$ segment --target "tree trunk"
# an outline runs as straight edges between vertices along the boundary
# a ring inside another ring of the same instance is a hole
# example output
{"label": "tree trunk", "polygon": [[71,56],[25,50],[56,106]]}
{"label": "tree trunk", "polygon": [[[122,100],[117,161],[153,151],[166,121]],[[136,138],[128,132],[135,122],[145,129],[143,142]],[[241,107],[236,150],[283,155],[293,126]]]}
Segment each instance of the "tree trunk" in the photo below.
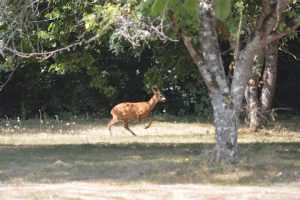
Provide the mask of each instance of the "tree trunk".
{"label": "tree trunk", "polygon": [[237,122],[236,115],[235,111],[232,106],[225,101],[223,101],[227,99],[218,94],[210,94],[212,104],[214,113],[215,132],[216,136],[216,157],[217,161],[225,160],[231,163],[236,163],[238,159],[237,160],[238,155],[237,132],[238,127],[237,126]]}
{"label": "tree trunk", "polygon": [[264,49],[255,57],[254,62],[254,64],[252,68],[252,75],[248,82],[248,84],[246,90],[245,96],[247,104],[247,115],[249,123],[249,127],[251,131],[256,131],[263,126],[264,117],[261,111],[261,105],[259,101],[259,94],[260,82],[262,70],[263,64],[264,66],[265,56],[265,49]]}
{"label": "tree trunk", "polygon": [[222,60],[219,46],[218,35],[216,31],[216,26],[213,9],[211,9],[211,4],[204,2],[200,3],[201,15],[201,27],[199,31],[199,39],[201,42],[201,51],[195,48],[185,30],[182,31],[184,43],[192,58],[199,70],[208,89],[211,102],[213,107],[216,139],[216,158],[219,162],[223,160],[233,163],[237,163],[237,122],[236,113],[233,107],[232,99],[230,93],[229,84],[227,80]]}
{"label": "tree trunk", "polygon": [[[211,76],[215,77],[214,73],[212,73],[203,60],[204,59],[201,55],[199,51],[194,48],[190,38],[187,35],[183,34],[183,38],[185,45],[191,56],[194,62],[197,66],[205,82],[208,89],[210,98],[213,108],[216,139],[216,157],[217,161],[222,161],[220,160],[228,161],[232,163],[237,163],[237,154],[238,150],[237,145],[237,114],[233,108],[231,99],[230,95],[226,89],[222,92],[219,87],[214,87],[214,84],[217,84],[217,80],[213,80]],[[219,68],[219,73],[222,74],[223,67],[222,64]],[[224,84],[226,79],[224,77]],[[223,88],[227,87],[225,85]]]}
{"label": "tree trunk", "polygon": [[[259,59],[255,60],[253,68],[252,76],[249,81],[246,89],[245,96],[247,104],[247,108],[249,124],[250,131],[256,131],[259,129],[267,126],[267,121],[266,112],[271,108],[275,90],[277,71],[278,44],[278,41],[275,41],[267,45],[267,48],[263,50],[263,54],[262,52]],[[263,77],[262,81],[264,83],[260,94],[259,88],[260,90],[259,83],[262,69],[261,69],[264,63],[265,59],[265,68],[263,73]]]}
{"label": "tree trunk", "polygon": [[262,112],[264,113],[272,107],[272,103],[275,91],[276,82],[277,76],[277,71],[278,51],[278,46],[279,42],[280,41],[276,40],[267,45],[266,56],[265,68],[263,76],[263,81],[264,83],[261,94],[261,98]]}
{"label": "tree trunk", "polygon": [[259,127],[259,115],[260,109],[258,99],[258,87],[255,85],[250,85],[246,90],[248,93],[246,98],[248,98],[247,102],[248,111],[248,115],[247,115],[249,122],[249,127],[251,131],[257,131]]}

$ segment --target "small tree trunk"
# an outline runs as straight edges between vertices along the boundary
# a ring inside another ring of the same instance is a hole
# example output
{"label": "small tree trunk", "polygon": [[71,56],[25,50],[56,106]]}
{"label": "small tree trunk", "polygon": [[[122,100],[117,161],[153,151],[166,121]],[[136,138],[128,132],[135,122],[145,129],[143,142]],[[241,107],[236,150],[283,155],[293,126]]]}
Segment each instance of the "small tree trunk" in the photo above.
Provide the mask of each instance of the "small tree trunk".
{"label": "small tree trunk", "polygon": [[247,104],[249,127],[251,131],[256,131],[260,128],[267,126],[267,122],[266,111],[271,108],[274,95],[277,72],[278,43],[278,40],[267,45],[267,48],[263,52],[265,52],[265,57],[262,52],[260,57],[254,63],[254,68],[256,68],[263,65],[265,59],[265,67],[262,80],[264,84],[261,91],[261,96],[258,95],[260,94],[259,87],[259,81],[261,74],[259,69],[253,69],[252,77],[249,81],[246,89],[245,96]]}
{"label": "small tree trunk", "polygon": [[248,85],[249,89],[247,89],[249,93],[248,105],[249,111],[248,118],[249,116],[249,127],[251,131],[257,131],[260,126],[260,110],[258,98],[258,88],[256,84],[254,85]]}
{"label": "small tree trunk", "polygon": [[263,118],[260,106],[259,97],[259,88],[262,69],[263,65],[264,65],[265,55],[265,49],[264,49],[255,57],[254,62],[254,64],[252,68],[252,75],[248,83],[246,90],[245,96],[247,104],[247,109],[248,115],[247,115],[249,123],[249,127],[251,131],[256,131],[260,128],[261,128]]}
{"label": "small tree trunk", "polygon": [[274,96],[276,83],[277,76],[277,72],[278,52],[278,45],[279,41],[277,40],[267,45],[266,56],[265,68],[263,76],[263,81],[264,83],[261,94],[261,101],[262,109],[263,113],[264,113],[272,107],[272,101]]}

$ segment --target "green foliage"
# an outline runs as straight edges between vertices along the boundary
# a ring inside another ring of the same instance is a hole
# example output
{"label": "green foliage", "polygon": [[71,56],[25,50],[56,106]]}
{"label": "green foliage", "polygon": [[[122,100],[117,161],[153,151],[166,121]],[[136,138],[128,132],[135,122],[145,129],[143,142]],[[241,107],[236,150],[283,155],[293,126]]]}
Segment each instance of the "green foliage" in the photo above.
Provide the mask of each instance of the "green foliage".
{"label": "green foliage", "polygon": [[[99,17],[103,19],[99,22],[98,32],[101,36],[102,35],[106,33],[114,24],[123,13],[123,10],[120,4],[116,4],[116,5],[109,3],[108,3],[104,5],[99,13]],[[96,8],[97,10],[97,7]]]}
{"label": "green foliage", "polygon": [[184,9],[188,12],[189,12],[191,16],[195,16],[197,17],[199,13],[199,7],[198,9],[199,5],[198,6],[199,2],[198,0],[185,0],[184,3]]}
{"label": "green foliage", "polygon": [[85,14],[83,17],[83,19],[85,23],[85,28],[89,31],[93,31],[95,28],[97,24],[96,23],[96,14],[92,13],[90,14]]}
{"label": "green foliage", "polygon": [[[224,26],[228,29],[229,34],[236,39],[241,38],[239,37],[244,36],[245,32],[244,30],[248,27],[248,28],[251,27],[252,22],[249,22],[248,19],[252,20],[256,18],[255,13],[259,12],[255,9],[249,13],[244,12],[247,10],[248,11],[252,9],[252,8],[247,7],[247,8],[245,7],[249,5],[244,2],[245,1],[238,0],[235,2],[233,2],[231,9],[231,15],[227,16],[226,20],[222,19],[220,19],[220,20]],[[239,25],[240,21],[242,23],[241,25],[243,26],[239,27]]]}
{"label": "green foliage", "polygon": [[102,92],[107,96],[109,97],[113,96],[116,92],[116,88],[113,88],[115,87],[109,85],[107,80],[109,73],[105,71],[99,71],[97,68],[93,67],[88,67],[87,70],[87,74],[92,77],[91,78],[90,86],[93,88],[97,89]]}
{"label": "green foliage", "polygon": [[85,51],[74,51],[76,52],[68,53],[63,53],[55,57],[55,63],[51,64],[48,70],[50,72],[54,72],[62,75],[66,73],[67,72],[75,73],[84,68],[87,68],[91,66],[95,61],[95,60],[89,52]]}
{"label": "green foliage", "polygon": [[278,28],[280,32],[283,32],[284,31],[286,27],[286,23],[284,22],[282,22],[280,23]]}
{"label": "green foliage", "polygon": [[[199,4],[198,0],[183,0],[185,1],[177,0],[167,0],[159,1],[161,0],[156,0],[152,3],[148,3],[152,1],[147,1],[141,4],[141,10],[145,16],[149,16],[149,14],[162,21],[166,21],[167,25],[169,22],[172,26],[165,26],[165,32],[173,38],[178,37],[178,33],[180,33],[180,28],[184,27],[190,30],[190,32],[194,32],[198,31],[199,25]],[[148,10],[149,4],[151,5],[151,11]],[[154,39],[158,38],[153,37]]]}
{"label": "green foliage", "polygon": [[0,60],[0,72],[3,71],[8,72],[6,71],[11,71],[13,69],[15,61],[13,56],[9,56],[5,58]]}
{"label": "green foliage", "polygon": [[167,48],[160,48],[160,45],[152,49],[157,60],[155,60],[153,64],[154,66],[146,71],[144,78],[146,88],[151,94],[151,87],[156,84],[159,88],[163,88],[163,92],[167,97],[168,101],[163,106],[168,113],[176,115],[184,115],[192,113],[202,116],[210,116],[212,112],[210,101],[205,87],[197,68],[193,64],[185,49],[182,44],[167,43]]}
{"label": "green foliage", "polygon": [[[199,4],[198,0],[185,0],[183,7],[183,22],[184,26],[188,28],[192,33],[194,32],[196,33],[198,30],[200,21],[199,20]],[[195,39],[195,35],[197,35],[198,34],[191,34],[193,38],[194,41]]]}
{"label": "green foliage", "polygon": [[151,8],[151,13],[153,16],[157,16],[163,13],[164,10],[166,5],[168,2],[168,0],[154,0],[154,2]]}
{"label": "green foliage", "polygon": [[[288,11],[283,13],[282,18],[278,26],[278,30],[281,32],[284,32],[287,27],[297,22],[298,21],[300,21],[300,2],[298,1],[292,1],[291,3]],[[299,37],[299,32],[297,31],[293,31],[295,32],[291,32],[287,37],[281,39],[282,43],[283,44],[290,40],[293,40]]]}
{"label": "green foliage", "polygon": [[6,24],[4,22],[0,21],[0,34],[5,33],[5,32],[7,28]]}
{"label": "green foliage", "polygon": [[214,0],[215,11],[216,13],[216,17],[221,20],[226,20],[229,15],[231,12],[231,10],[232,0]]}
{"label": "green foliage", "polygon": [[151,88],[156,85],[158,88],[162,88],[164,84],[164,79],[163,81],[164,75],[164,71],[157,67],[153,68],[151,68],[143,75],[145,76],[144,79],[146,83],[146,90],[147,88],[149,92],[151,92]]}

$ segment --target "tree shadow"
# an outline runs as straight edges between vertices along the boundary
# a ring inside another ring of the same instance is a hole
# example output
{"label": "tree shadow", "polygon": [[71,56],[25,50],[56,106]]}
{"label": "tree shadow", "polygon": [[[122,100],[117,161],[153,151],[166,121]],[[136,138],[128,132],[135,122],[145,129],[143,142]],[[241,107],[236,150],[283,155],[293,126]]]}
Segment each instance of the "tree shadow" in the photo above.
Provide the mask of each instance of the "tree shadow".
{"label": "tree shadow", "polygon": [[201,143],[197,144],[193,143],[189,144],[163,144],[157,143],[147,144],[139,143],[117,144],[100,143],[98,144],[70,145],[0,145],[0,181],[6,183],[24,182],[45,183],[51,183],[79,181],[96,181],[120,183],[137,182],[167,183],[171,184],[186,183],[211,183],[234,184],[263,184],[294,183],[300,180],[300,147],[299,143],[253,143],[240,145],[240,163],[235,166],[214,162],[214,144]]}

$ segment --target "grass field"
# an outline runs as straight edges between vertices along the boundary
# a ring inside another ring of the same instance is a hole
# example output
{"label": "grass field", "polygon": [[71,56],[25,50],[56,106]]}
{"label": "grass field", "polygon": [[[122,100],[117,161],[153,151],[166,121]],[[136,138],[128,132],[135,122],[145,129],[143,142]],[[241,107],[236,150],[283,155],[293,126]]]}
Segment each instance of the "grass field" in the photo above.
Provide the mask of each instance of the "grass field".
{"label": "grass field", "polygon": [[[189,184],[196,185],[243,186],[283,187],[293,188],[300,192],[300,126],[295,122],[282,122],[274,124],[267,130],[256,133],[249,132],[244,128],[240,129],[238,138],[239,144],[239,163],[235,166],[224,164],[217,164],[214,160],[214,130],[212,124],[197,122],[164,121],[154,122],[151,128],[145,130],[142,125],[132,126],[132,130],[139,136],[135,138],[120,125],[113,127],[113,137],[110,136],[104,121],[82,121],[58,122],[54,120],[40,125],[39,121],[32,120],[23,122],[13,121],[4,121],[1,127],[0,142],[0,199],[4,198],[10,190],[16,190],[16,187],[40,184],[49,186],[74,183],[103,184],[117,186],[146,184],[165,185]],[[38,192],[16,193],[20,196],[11,196],[30,199],[48,199],[51,189],[42,194]],[[75,199],[81,199],[80,196],[70,196]]]}

